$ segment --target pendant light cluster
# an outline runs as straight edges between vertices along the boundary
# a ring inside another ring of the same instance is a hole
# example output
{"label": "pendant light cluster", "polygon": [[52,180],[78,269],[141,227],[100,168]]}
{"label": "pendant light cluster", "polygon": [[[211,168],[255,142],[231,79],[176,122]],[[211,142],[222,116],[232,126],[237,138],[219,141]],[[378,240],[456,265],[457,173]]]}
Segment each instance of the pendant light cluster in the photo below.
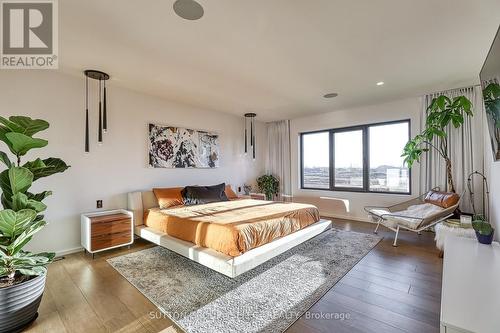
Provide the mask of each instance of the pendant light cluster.
{"label": "pendant light cluster", "polygon": [[247,127],[248,129],[247,122],[251,123],[250,124],[250,146],[252,150],[252,154],[254,161],[256,156],[256,152],[255,133],[256,130],[255,125],[255,120],[256,114],[254,113],[246,113],[244,114],[245,118],[245,127],[244,131],[245,139],[244,138],[245,146],[245,154],[247,154],[248,150],[248,134]]}
{"label": "pendant light cluster", "polygon": [[85,70],[84,72],[86,83],[85,81],[86,99],[85,106],[86,106],[85,129],[85,152],[90,152],[89,141],[89,109],[88,105],[89,95],[89,78],[93,79],[98,81],[98,94],[99,98],[98,111],[99,112],[98,117],[98,143],[101,144],[103,143],[103,133],[107,133],[107,107],[106,86],[106,82],[111,77],[106,73],[95,70]]}

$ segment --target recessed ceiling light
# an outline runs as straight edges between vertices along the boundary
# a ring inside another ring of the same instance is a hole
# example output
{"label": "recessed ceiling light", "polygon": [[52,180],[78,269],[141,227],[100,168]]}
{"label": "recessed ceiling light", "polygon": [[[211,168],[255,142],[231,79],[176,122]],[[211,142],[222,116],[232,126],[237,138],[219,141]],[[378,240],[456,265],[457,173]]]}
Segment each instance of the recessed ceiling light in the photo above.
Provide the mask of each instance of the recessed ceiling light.
{"label": "recessed ceiling light", "polygon": [[377,86],[381,86],[384,85],[384,82],[382,81],[376,83]]}
{"label": "recessed ceiling light", "polygon": [[338,96],[338,93],[328,93],[323,96],[325,98],[333,98]]}
{"label": "recessed ceiling light", "polygon": [[204,10],[202,6],[197,2],[193,0],[178,0],[173,4],[173,8],[176,14],[182,18],[189,20],[197,20],[201,18],[204,14]]}

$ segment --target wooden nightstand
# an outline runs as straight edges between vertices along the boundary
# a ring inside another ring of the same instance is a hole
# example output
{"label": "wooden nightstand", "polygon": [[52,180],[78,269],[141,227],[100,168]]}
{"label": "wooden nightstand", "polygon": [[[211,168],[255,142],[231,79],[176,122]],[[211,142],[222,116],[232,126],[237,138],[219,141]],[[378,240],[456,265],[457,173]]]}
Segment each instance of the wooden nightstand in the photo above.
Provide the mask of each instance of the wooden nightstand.
{"label": "wooden nightstand", "polygon": [[134,234],[133,213],[123,209],[91,213],[86,213],[81,215],[81,244],[85,250],[94,255],[95,253],[123,246],[133,244]]}

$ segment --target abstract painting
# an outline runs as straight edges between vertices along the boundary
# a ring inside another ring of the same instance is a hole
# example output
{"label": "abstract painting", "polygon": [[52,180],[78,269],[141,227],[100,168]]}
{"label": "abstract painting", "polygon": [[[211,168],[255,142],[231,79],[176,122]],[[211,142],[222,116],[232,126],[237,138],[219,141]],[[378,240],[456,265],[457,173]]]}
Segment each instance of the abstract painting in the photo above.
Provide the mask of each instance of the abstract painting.
{"label": "abstract painting", "polygon": [[149,166],[156,168],[217,168],[219,165],[219,149],[218,134],[204,131],[188,129],[184,128],[149,124]]}

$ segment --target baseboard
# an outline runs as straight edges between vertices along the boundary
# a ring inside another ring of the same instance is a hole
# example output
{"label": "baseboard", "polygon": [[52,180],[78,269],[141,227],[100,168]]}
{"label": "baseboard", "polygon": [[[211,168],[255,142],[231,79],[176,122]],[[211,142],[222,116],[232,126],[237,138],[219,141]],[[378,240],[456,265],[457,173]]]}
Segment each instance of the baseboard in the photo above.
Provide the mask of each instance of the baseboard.
{"label": "baseboard", "polygon": [[77,247],[75,248],[58,251],[56,251],[56,257],[59,257],[75,253],[83,251],[83,247]]}
{"label": "baseboard", "polygon": [[336,214],[325,212],[320,212],[320,215],[325,217],[341,219],[357,221],[362,222],[371,223],[373,224],[374,222],[368,218],[363,218],[354,216],[346,215]]}

